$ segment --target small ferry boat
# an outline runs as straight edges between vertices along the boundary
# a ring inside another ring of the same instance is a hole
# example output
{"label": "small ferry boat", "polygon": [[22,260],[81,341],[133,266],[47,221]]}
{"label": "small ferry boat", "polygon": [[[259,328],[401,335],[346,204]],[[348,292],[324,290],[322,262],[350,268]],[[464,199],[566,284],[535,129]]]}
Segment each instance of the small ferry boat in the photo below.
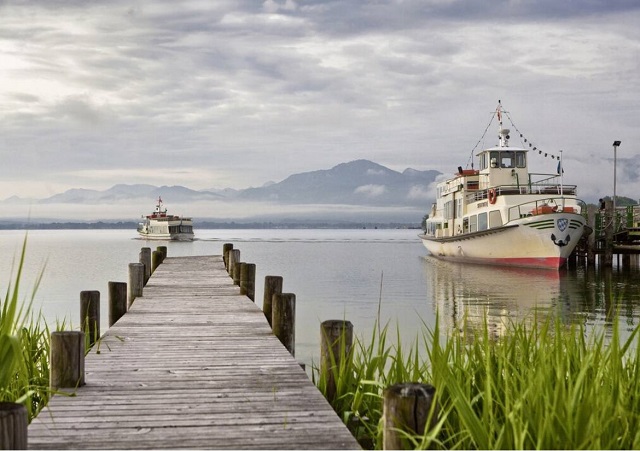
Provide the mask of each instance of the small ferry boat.
{"label": "small ferry boat", "polygon": [[556,174],[529,173],[529,153],[535,153],[536,148],[528,149],[509,145],[510,130],[502,127],[502,108],[500,101],[493,118],[497,118],[499,133],[499,145],[485,149],[476,154],[479,161],[478,169],[464,169],[460,167],[453,177],[437,184],[436,200],[425,222],[425,231],[420,236],[424,245],[433,256],[445,259],[487,264],[556,269],[562,267],[586,230],[586,220],[581,213],[586,210],[586,203],[576,198],[576,185],[564,185],[561,152],[558,158],[558,169]]}
{"label": "small ferry boat", "polygon": [[192,219],[175,215],[167,214],[167,210],[163,205],[161,197],[159,197],[155,210],[152,214],[143,216],[144,221],[139,224],[137,231],[144,239],[161,240],[168,240],[191,241],[194,237]]}

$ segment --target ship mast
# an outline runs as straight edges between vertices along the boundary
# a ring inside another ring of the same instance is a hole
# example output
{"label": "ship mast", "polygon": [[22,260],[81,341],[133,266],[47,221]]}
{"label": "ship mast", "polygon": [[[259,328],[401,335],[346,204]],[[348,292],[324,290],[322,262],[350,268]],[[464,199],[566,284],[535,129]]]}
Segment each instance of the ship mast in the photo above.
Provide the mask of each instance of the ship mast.
{"label": "ship mast", "polygon": [[509,143],[508,141],[510,137],[509,134],[510,130],[503,128],[502,115],[502,107],[501,102],[499,99],[498,104],[496,111],[496,115],[498,120],[499,132],[499,140],[500,138],[499,147],[508,147]]}

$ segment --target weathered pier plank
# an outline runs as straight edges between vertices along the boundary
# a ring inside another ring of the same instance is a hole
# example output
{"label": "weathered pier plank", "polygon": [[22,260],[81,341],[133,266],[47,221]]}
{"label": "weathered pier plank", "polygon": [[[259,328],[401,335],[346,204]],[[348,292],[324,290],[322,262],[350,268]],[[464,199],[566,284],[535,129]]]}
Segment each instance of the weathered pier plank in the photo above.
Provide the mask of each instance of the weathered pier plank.
{"label": "weathered pier plank", "polygon": [[359,449],[358,444],[296,361],[273,334],[263,312],[246,296],[240,294],[240,289],[226,273],[221,255],[200,257],[166,258],[150,278],[141,297],[137,297],[129,310],[102,337],[87,356],[85,363],[85,385],[74,391],[74,396],[56,395],[28,428],[29,447],[36,449],[157,449],[165,448],[258,449]]}

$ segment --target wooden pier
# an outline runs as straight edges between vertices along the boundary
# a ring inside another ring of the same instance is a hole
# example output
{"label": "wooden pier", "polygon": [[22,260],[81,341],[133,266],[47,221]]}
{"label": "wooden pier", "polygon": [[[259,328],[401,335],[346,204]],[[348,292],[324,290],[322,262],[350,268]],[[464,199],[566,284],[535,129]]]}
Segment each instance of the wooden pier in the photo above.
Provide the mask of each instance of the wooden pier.
{"label": "wooden pier", "polygon": [[56,394],[28,428],[28,447],[34,449],[145,449],[178,448],[201,449],[360,449],[357,442],[294,358],[274,335],[261,309],[239,290],[227,273],[221,256],[166,258],[146,283],[142,297],[137,297],[127,312],[95,344],[85,360],[85,385],[74,390],[64,390],[74,395]]}

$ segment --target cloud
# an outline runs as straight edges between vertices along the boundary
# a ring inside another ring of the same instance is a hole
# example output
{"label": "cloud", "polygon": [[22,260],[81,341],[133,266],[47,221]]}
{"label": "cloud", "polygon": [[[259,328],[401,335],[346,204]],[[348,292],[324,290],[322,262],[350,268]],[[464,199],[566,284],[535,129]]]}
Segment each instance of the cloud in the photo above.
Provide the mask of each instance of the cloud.
{"label": "cloud", "polygon": [[435,198],[433,190],[424,187],[420,185],[412,186],[407,196],[410,199],[423,200],[427,200],[431,201]]}
{"label": "cloud", "polygon": [[[172,2],[166,0],[131,2],[116,0],[108,3],[55,0],[2,4],[0,18],[0,111],[3,127],[0,139],[0,180],[14,182],[3,195],[22,194],[41,195],[47,186],[78,187],[79,178],[67,178],[69,173],[97,170],[113,175],[146,174],[174,167],[174,183],[200,189],[216,186],[255,186],[296,173],[332,167],[339,163],[364,158],[392,167],[434,169],[449,173],[473,159],[474,147],[495,144],[495,129],[483,133],[499,98],[517,125],[538,147],[554,153],[563,148],[566,161],[584,169],[565,173],[568,182],[580,184],[582,193],[602,191],[601,173],[610,155],[610,139],[631,143],[640,141],[636,118],[640,115],[640,60],[634,57],[639,45],[640,4],[631,0],[575,2],[542,1],[411,0],[374,2],[310,0],[235,0]],[[640,181],[628,174],[619,190],[633,192],[640,190]],[[83,179],[86,188],[105,188],[108,178]],[[638,151],[622,147],[620,157],[635,160]],[[544,162],[536,162],[532,169],[544,168]]]}
{"label": "cloud", "polygon": [[364,185],[357,187],[353,192],[357,194],[362,194],[369,198],[378,197],[382,195],[387,192],[387,187],[383,185],[367,184],[369,185]]}

